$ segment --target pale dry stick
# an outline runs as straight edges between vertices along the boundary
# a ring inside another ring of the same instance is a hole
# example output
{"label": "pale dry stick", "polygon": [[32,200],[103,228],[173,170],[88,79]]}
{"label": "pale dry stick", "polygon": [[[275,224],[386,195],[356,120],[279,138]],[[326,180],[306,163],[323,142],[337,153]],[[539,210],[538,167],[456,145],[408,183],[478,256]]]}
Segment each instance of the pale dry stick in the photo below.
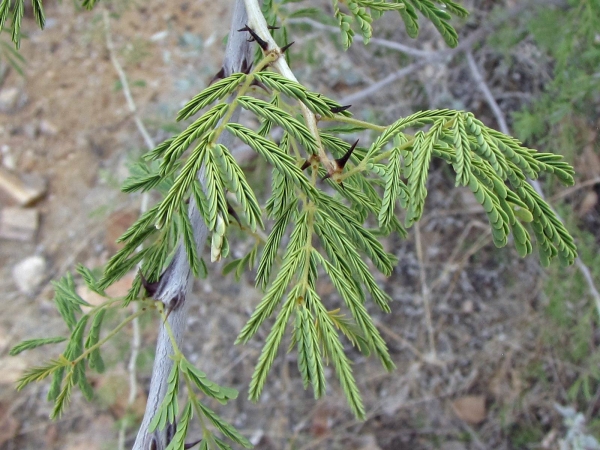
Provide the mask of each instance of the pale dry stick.
{"label": "pale dry stick", "polygon": [[[169,424],[162,430],[156,430],[151,433],[147,430],[164,398],[168,386],[167,379],[173,365],[171,357],[174,352],[170,337],[165,326],[161,324],[158,338],[154,363],[146,408],[142,422],[132,450],[163,450],[168,446],[169,434],[173,432],[175,424]],[[171,262],[160,277],[154,298],[164,303],[166,308],[171,310],[167,320],[177,346],[181,348],[189,305],[187,300],[191,292],[193,277],[184,245],[180,241]],[[243,0],[236,0],[234,4],[231,25],[222,67],[224,77],[240,71],[252,61],[250,45],[244,34],[236,31],[246,26],[247,18]],[[200,214],[194,199],[192,197],[188,213],[199,255],[201,255],[209,231]],[[230,148],[234,136],[224,132],[218,142]],[[238,121],[239,109],[231,116],[231,121]],[[199,174],[200,183],[204,186],[203,169]]]}
{"label": "pale dry stick", "polygon": [[122,83],[127,80],[125,72],[116,57],[116,53],[110,29],[109,13],[105,8],[103,11],[104,28],[106,39],[106,44],[113,66],[117,72],[122,85],[122,89],[126,99],[127,104],[137,128],[144,140],[146,145],[149,149],[153,149],[155,146],[153,140],[144,125],[137,112],[137,108],[128,85]]}
{"label": "pale dry stick", "polygon": [[427,284],[422,247],[422,244],[419,224],[417,222],[414,227],[415,233],[415,243],[417,256],[419,263],[419,267],[421,290],[422,297],[425,314],[425,318],[428,335],[428,339],[430,350],[429,354],[425,356],[427,360],[436,361],[438,360],[436,351],[434,331],[433,329],[429,293],[429,288]]}
{"label": "pale dry stick", "polygon": [[[479,436],[476,432],[468,423],[463,420],[460,420],[461,427],[470,435],[471,441],[477,449],[482,450],[488,450],[484,443],[480,440]],[[459,415],[457,410],[455,406],[451,403],[451,407],[457,416]]]}
{"label": "pale dry stick", "polygon": [[[487,84],[474,59],[472,54],[469,50],[466,54],[470,70],[475,81],[479,89],[493,112],[501,132],[505,134],[511,134],[504,115]],[[597,288],[591,272],[587,265],[582,261],[580,257],[576,257],[575,262],[576,266],[582,274],[588,286],[589,292],[594,301],[596,310],[600,318],[600,293]],[[537,180],[528,180],[536,192],[545,200],[545,196],[542,188],[540,184]],[[564,223],[562,218],[550,204],[550,209],[554,212],[559,220]]]}
{"label": "pale dry stick", "polygon": [[382,91],[384,87],[392,83],[413,73],[431,63],[431,60],[421,60],[423,61],[416,62],[408,66],[398,70],[386,76],[380,80],[370,85],[363,89],[343,97],[340,101],[341,104],[352,104],[360,101]]}
{"label": "pale dry stick", "polygon": [[[438,53],[445,53],[445,51],[435,52],[417,49],[406,45],[380,38],[372,37],[369,42],[369,43],[396,50],[411,56],[422,58],[429,58]],[[326,25],[308,18],[293,18],[285,20],[285,23],[294,24],[302,24],[311,26],[315,29],[329,32],[339,37],[340,31],[339,27]]]}
{"label": "pale dry stick", "polygon": [[[248,17],[248,25],[263,41],[267,43],[267,48],[266,52],[273,52],[279,57],[272,63],[272,67],[276,69],[282,76],[291,81],[299,82],[288,65],[286,59],[283,55],[280,48],[272,37],[262,11],[258,0],[244,0]],[[316,116],[304,103],[299,102],[300,107],[308,129],[315,139],[318,145],[320,161],[328,171],[336,169],[335,162],[329,159],[321,142]]]}
{"label": "pale dry stick", "polygon": [[[463,51],[471,47],[484,33],[483,29],[479,29],[466,38],[454,49],[435,52],[428,52],[428,56],[423,56],[422,59],[410,65],[388,75],[382,79],[363,89],[348,95],[340,100],[341,104],[355,103],[363,100],[380,91],[386,86],[413,73],[429,64],[440,63],[448,64],[453,58]],[[394,48],[388,45],[388,48]]]}
{"label": "pale dry stick", "polygon": [[[103,17],[106,45],[113,66],[118,75],[127,104],[129,110],[132,115],[137,128],[143,138],[148,150],[152,150],[155,146],[154,142],[138,114],[137,106],[132,96],[127,77],[116,55],[110,24],[110,18],[107,9],[103,9]],[[129,391],[127,405],[127,409],[132,408],[137,396],[137,374],[136,370],[137,362],[141,346],[141,333],[140,329],[139,318],[135,317],[132,321],[131,353],[127,368],[129,376]],[[123,420],[118,435],[118,449],[123,450],[125,447],[125,435],[128,424],[128,420]],[[149,202],[149,194],[145,192],[141,195],[140,216],[147,211]],[[132,302],[133,315],[138,312],[139,306],[137,302]],[[138,265],[138,271],[141,266],[141,262]],[[140,245],[138,251],[142,250]]]}

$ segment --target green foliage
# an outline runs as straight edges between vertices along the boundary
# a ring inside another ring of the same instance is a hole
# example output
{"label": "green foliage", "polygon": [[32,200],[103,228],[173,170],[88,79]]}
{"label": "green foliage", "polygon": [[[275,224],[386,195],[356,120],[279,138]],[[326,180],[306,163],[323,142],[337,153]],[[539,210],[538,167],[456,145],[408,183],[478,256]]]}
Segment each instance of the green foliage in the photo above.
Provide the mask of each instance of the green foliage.
{"label": "green foliage", "polygon": [[[24,76],[24,72],[23,67],[25,64],[25,60],[21,54],[17,51],[11,43],[9,39],[4,39],[0,33],[0,69],[5,69],[2,63],[6,61],[7,67],[12,67],[19,75]],[[6,28],[4,29],[10,34],[10,29]],[[0,70],[0,77],[3,77],[3,72]]]}
{"label": "green foliage", "polygon": [[[512,231],[517,252],[523,256],[533,252],[529,229],[535,235],[542,264],[547,265],[555,257],[569,265],[577,255],[573,239],[550,208],[525,180],[548,173],[564,184],[573,184],[573,169],[558,156],[529,149],[515,139],[485,126],[469,112],[445,109],[418,112],[384,125],[357,120],[343,105],[272,70],[274,53],[266,55],[247,73],[235,73],[205,88],[180,110],[177,119],[192,121],[186,128],[145,155],[122,187],[125,192],[156,190],[160,199],[119,238],[123,246],[109,261],[99,281],[86,267],[77,270],[88,288],[104,296],[106,288],[139,265],[139,273],[124,299],[110,299],[84,313],[80,307],[88,304],[76,294],[73,277],[67,275],[55,284],[55,304],[71,332],[65,352],[57,359],[25,373],[18,387],[52,376],[49,398],[55,403],[53,418],[62,414],[76,384],[88,398],[92,393],[85,377],[86,367],[99,371],[105,369],[99,348],[131,320],[146,311],[158,309],[167,328],[162,305],[145,298],[141,281],[157,282],[181,241],[195,276],[207,274],[189,216],[190,205],[196,207],[210,235],[211,262],[229,257],[228,231],[235,218],[241,230],[257,240],[247,255],[225,264],[224,273],[234,272],[238,279],[246,268],[256,267],[256,284],[265,294],[235,341],[246,344],[269,319],[272,323],[250,383],[249,396],[254,401],[260,397],[288,329],[305,389],[311,386],[317,399],[326,393],[325,365],[332,364],[353,413],[361,419],[366,415],[345,343],[366,354],[375,354],[387,371],[395,366],[366,306],[369,299],[384,312],[389,312],[391,300],[375,280],[374,269],[389,277],[398,261],[385,250],[377,238],[395,232],[404,237],[408,228],[422,217],[428,192],[427,186],[432,160],[442,160],[456,173],[456,186],[468,186],[488,216],[495,246],[505,246]],[[178,422],[177,431],[168,448],[181,448],[194,414],[234,442],[248,448],[250,443],[199,400],[198,393],[224,404],[238,393],[213,383],[175,348],[166,396],[150,426],[151,431]],[[373,20],[387,11],[398,10],[410,35],[418,34],[418,11],[435,25],[449,45],[456,46],[457,34],[449,24],[450,14],[465,16],[467,12],[451,0],[407,0],[389,1],[345,0],[349,13],[342,12],[336,0],[333,4],[346,47],[352,42],[352,24],[357,24],[365,41],[371,37]],[[251,148],[272,170],[270,196],[263,199],[231,152],[219,139],[226,131]],[[100,338],[107,308],[137,300],[145,306]],[[318,294],[318,278],[328,277],[344,305],[343,311]],[[345,136],[358,130],[372,130],[373,142],[364,147],[346,142]],[[201,448],[229,448],[205,428]],[[237,123],[231,120],[236,107],[244,108],[255,119]],[[15,352],[57,341],[44,339],[24,342]],[[263,3],[269,23],[277,18],[272,0]],[[182,410],[178,407],[184,383],[187,397]],[[273,129],[281,128],[281,139],[273,138]],[[285,26],[277,37],[287,43]],[[252,89],[255,84],[267,91]]]}
{"label": "green foliage", "polygon": [[[149,426],[149,432],[163,429],[169,424],[177,424],[177,430],[167,449],[178,449],[183,448],[185,438],[187,434],[187,430],[195,412],[200,419],[203,426],[203,442],[213,442],[220,447],[227,445],[216,438],[210,430],[204,426],[204,418],[220,432],[229,439],[245,448],[252,448],[250,442],[245,438],[232,426],[223,420],[213,411],[200,401],[194,389],[199,389],[205,396],[215,399],[222,404],[226,404],[229,400],[237,398],[238,392],[234,389],[222,387],[209,380],[206,375],[188,362],[177,348],[174,357],[175,362],[168,377],[166,394],[157,412]],[[183,410],[179,413],[178,398],[180,391],[180,381],[182,377],[187,388],[187,400]]]}
{"label": "green foliage", "polygon": [[385,11],[398,11],[405,25],[406,30],[410,37],[414,38],[418,37],[419,27],[417,10],[437,28],[449,47],[455,47],[458,42],[458,37],[456,32],[449,22],[453,14],[459,17],[466,17],[469,13],[458,4],[450,0],[442,0],[435,2],[428,0],[395,0],[388,2],[380,0],[347,0],[343,2],[348,10],[349,14],[341,12],[338,0],[333,0],[334,15],[339,25],[344,47],[348,48],[353,42],[354,32],[352,26],[355,22],[360,29],[364,44],[368,43],[372,35],[372,21],[382,16]]}
{"label": "green foliage", "polygon": [[24,351],[46,345],[51,344],[63,342],[67,339],[64,337],[52,337],[50,338],[46,338],[34,339],[26,340],[18,344],[11,349],[9,353],[11,356],[15,356]]}
{"label": "green foliage", "polygon": [[[600,43],[597,38],[600,27],[600,4],[595,0],[582,1],[570,0],[564,5],[541,5],[527,15],[523,16],[517,26],[517,35],[522,39],[529,35],[548,59],[552,61],[552,78],[544,87],[543,91],[529,106],[514,114],[514,128],[517,135],[522,139],[555,151],[561,151],[565,148],[580,148],[587,144],[587,135],[597,127],[597,121],[599,117],[597,106],[597,94],[600,89],[600,78],[597,73],[600,62]],[[511,27],[511,31],[514,35],[514,23]]]}

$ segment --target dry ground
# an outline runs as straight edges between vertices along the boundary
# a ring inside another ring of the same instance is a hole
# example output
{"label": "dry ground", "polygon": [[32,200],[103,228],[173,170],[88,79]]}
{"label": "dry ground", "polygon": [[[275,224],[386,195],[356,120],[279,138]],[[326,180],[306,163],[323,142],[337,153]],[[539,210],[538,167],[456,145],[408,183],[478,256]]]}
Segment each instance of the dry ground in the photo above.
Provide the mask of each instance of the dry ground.
{"label": "dry ground", "polygon": [[[486,232],[487,222],[463,191],[452,189],[452,182],[441,169],[433,172],[427,214],[419,226],[419,238],[413,231],[405,242],[390,237],[385,244],[402,261],[392,277],[380,280],[395,300],[392,314],[382,315],[373,310],[398,368],[391,374],[349,348],[369,416],[363,424],[352,419],[332,372],[327,397],[316,402],[301,386],[294,354],[280,354],[260,403],[246,401],[247,386],[267,330],[245,347],[233,347],[235,337],[260,297],[249,277],[237,285],[214,269],[208,280],[197,283],[185,351],[216,382],[241,390],[239,400],[218,410],[263,449],[355,449],[359,450],[520,448],[513,438],[524,422],[544,431],[549,448],[557,448],[556,436],[564,431],[552,403],[564,401],[565,369],[539,337],[547,324],[544,318],[543,276],[534,256],[521,261],[511,249],[495,251]],[[47,283],[80,263],[99,268],[115,249],[114,240],[135,217],[140,199],[119,194],[118,186],[127,173],[127,164],[145,148],[127,108],[106,48],[101,17],[102,5],[94,12],[75,11],[72,2],[50,3],[47,8],[48,27],[41,33],[29,17],[24,26],[30,37],[22,44],[26,77],[11,72],[0,88],[18,87],[27,101],[9,114],[0,113],[0,146],[7,146],[18,174],[41,174],[48,182],[48,193],[36,206],[42,217],[37,239],[28,243],[3,240],[0,246],[0,287],[4,304],[0,317],[0,449],[115,449],[120,422],[127,413],[141,414],[157,324],[154,318],[143,323],[143,349],[137,374],[141,385],[137,403],[128,412],[124,401],[128,388],[126,368],[131,330],[124,332],[109,352],[110,371],[93,379],[99,394],[91,404],[76,395],[67,413],[57,422],[49,422],[45,383],[16,394],[13,384],[21,370],[50,354],[32,351],[11,359],[7,350],[22,339],[65,333],[62,322],[51,304],[52,293]],[[218,68],[229,17],[229,2],[151,0],[129,4],[112,17],[112,34],[141,116],[157,141],[168,136],[177,107],[204,86]],[[392,103],[378,107],[382,99],[361,102],[354,108],[366,117],[377,110],[383,122],[410,111],[411,105],[474,109],[492,126],[494,121],[463,64],[444,61],[421,67],[411,79],[391,85]],[[342,98],[385,76],[406,61],[388,52],[369,64],[369,53],[360,45],[324,70],[318,65],[300,65],[299,77]],[[37,253],[47,260],[46,281],[30,296],[18,292],[10,271],[17,262]],[[296,39],[299,57],[319,57],[333,47],[312,31]],[[496,91],[509,89],[493,61],[487,68]],[[433,318],[428,328],[423,306],[422,274],[426,281]],[[544,75],[515,63],[508,71],[527,74],[532,83]],[[434,50],[442,47],[436,35],[425,33],[423,49]],[[532,361],[545,376],[545,385],[532,372]],[[405,39],[393,27],[387,39]],[[509,109],[518,106],[509,95],[503,106]],[[431,350],[428,332],[434,332],[435,356]],[[238,242],[234,252],[242,252],[246,244]],[[10,198],[1,197],[1,206],[10,205]],[[420,262],[416,246],[424,247]]]}

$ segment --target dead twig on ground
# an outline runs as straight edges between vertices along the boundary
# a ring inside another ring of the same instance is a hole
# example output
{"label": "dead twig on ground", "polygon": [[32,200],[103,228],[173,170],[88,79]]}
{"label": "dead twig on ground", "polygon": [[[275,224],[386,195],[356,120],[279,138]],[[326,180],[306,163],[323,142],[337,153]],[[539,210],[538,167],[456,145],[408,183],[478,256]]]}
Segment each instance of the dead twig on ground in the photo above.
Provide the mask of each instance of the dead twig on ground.
{"label": "dead twig on ground", "polygon": [[414,227],[415,231],[415,243],[417,256],[419,263],[419,267],[421,290],[425,319],[428,334],[429,352],[426,358],[434,361],[438,360],[436,351],[435,340],[435,333],[433,329],[432,321],[431,308],[429,298],[429,288],[427,284],[421,238],[420,231],[420,227],[417,222]]}

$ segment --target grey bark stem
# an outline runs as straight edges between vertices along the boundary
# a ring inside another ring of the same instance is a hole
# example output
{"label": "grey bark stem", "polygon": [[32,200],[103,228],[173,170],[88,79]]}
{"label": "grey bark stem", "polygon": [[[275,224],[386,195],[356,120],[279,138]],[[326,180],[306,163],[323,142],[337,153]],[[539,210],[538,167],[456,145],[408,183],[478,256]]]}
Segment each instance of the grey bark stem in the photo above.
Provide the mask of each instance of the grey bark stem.
{"label": "grey bark stem", "polygon": [[[148,433],[148,427],[162,403],[167,387],[167,379],[173,364],[171,357],[174,350],[164,325],[161,324],[145,414],[132,450],[165,450],[173,433],[173,426],[169,425],[162,430],[156,430],[152,433]],[[184,247],[180,241],[172,261],[161,277],[154,297],[172,310],[167,320],[172,330],[177,346],[181,348],[189,305],[188,299],[193,283],[193,277]],[[247,16],[243,0],[236,0],[233,10],[231,26],[222,68],[224,76],[241,71],[243,65],[252,61],[250,44],[246,41],[246,34],[237,32],[237,30],[244,27],[247,20]],[[199,255],[202,253],[209,232],[192,197],[189,214]],[[229,133],[223,133],[218,141],[230,148],[233,138]],[[239,114],[239,110],[232,116],[231,121],[236,121]],[[203,170],[198,176],[203,185]]]}

